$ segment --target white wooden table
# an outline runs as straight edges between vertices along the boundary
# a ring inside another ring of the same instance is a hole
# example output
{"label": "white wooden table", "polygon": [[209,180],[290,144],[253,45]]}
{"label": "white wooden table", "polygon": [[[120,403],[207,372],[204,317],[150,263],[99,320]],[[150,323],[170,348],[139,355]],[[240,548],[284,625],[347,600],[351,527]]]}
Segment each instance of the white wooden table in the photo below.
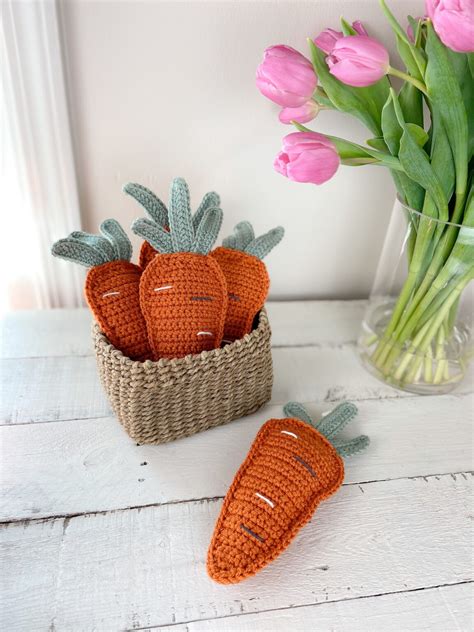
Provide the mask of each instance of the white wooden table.
{"label": "white wooden table", "polygon": [[[471,586],[472,574],[473,467],[472,462],[473,419],[472,376],[452,395],[420,398],[394,390],[370,377],[359,364],[353,347],[364,305],[359,302],[270,303],[274,348],[275,382],[271,405],[252,416],[175,443],[159,446],[137,446],[114,419],[98,382],[89,334],[90,320],[86,310],[21,313],[7,317],[2,329],[1,467],[2,575],[1,629],[9,632],[149,629],[177,632],[279,632],[421,630],[449,632],[472,630]],[[367,452],[348,460],[344,488],[322,505],[286,553],[257,576],[236,586],[215,585],[205,573],[206,552],[222,498],[262,421],[282,414],[282,405],[291,399],[303,402],[317,416],[345,398],[356,402],[361,413],[347,435],[365,432],[373,441]]]}

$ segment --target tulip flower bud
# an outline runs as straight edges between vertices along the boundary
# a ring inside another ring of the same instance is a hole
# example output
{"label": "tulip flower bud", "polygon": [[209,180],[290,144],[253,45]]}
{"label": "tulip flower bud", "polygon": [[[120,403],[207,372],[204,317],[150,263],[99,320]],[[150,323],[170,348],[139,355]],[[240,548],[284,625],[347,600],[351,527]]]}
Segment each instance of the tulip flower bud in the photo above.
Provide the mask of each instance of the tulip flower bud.
{"label": "tulip flower bud", "polygon": [[[317,47],[327,54],[331,53],[336,41],[344,37],[344,35],[341,31],[337,31],[331,28],[326,28],[313,40]],[[368,35],[361,21],[356,21],[352,23],[353,29],[360,35]]]}
{"label": "tulip flower bud", "polygon": [[326,59],[331,74],[345,84],[357,87],[366,87],[380,80],[389,71],[389,55],[385,47],[376,40],[367,36],[359,35],[343,37],[337,40],[330,54]]}
{"label": "tulip flower bud", "polygon": [[258,66],[256,74],[256,85],[262,94],[279,105],[292,108],[302,106],[310,99],[317,85],[317,77],[310,61],[293,48],[282,45],[278,45],[265,49],[263,62]]}
{"label": "tulip flower bud", "polygon": [[279,121],[285,124],[290,124],[294,121],[300,123],[306,123],[314,119],[318,115],[320,108],[319,104],[311,99],[301,106],[296,108],[283,108],[279,115]]}
{"label": "tulip flower bud", "polygon": [[473,0],[426,0],[425,4],[428,17],[432,20],[434,28],[440,39],[449,48],[460,53],[474,52],[474,4]]}
{"label": "tulip flower bud", "polygon": [[336,172],[340,163],[340,159],[335,146],[328,138],[321,134],[314,132],[295,132],[283,137],[283,148],[274,161],[274,169],[291,180],[298,182],[321,184],[330,179]]}

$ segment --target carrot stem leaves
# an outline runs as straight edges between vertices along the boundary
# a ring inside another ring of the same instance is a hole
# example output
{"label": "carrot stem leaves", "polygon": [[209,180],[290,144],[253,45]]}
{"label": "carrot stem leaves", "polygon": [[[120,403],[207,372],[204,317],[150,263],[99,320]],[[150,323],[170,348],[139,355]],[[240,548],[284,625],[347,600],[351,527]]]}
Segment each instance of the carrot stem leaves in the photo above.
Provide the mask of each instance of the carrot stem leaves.
{"label": "carrot stem leaves", "polygon": [[53,245],[51,252],[56,257],[64,259],[84,266],[89,268],[107,263],[107,260],[102,252],[95,247],[89,244],[70,237],[56,241]]}
{"label": "carrot stem leaves", "polygon": [[323,417],[323,418],[316,426],[317,430],[328,439],[330,439],[339,433],[357,414],[357,407],[353,404],[349,402],[343,402],[336,407],[333,411]]}
{"label": "carrot stem leaves", "polygon": [[248,221],[243,221],[235,226],[233,234],[225,238],[222,243],[223,247],[231,249],[243,251],[260,259],[262,259],[280,242],[284,235],[284,231],[283,227],[279,226],[256,238],[254,232],[252,225]]}
{"label": "carrot stem leaves", "polygon": [[317,431],[330,441],[340,456],[347,457],[363,450],[369,445],[370,439],[365,435],[361,435],[351,440],[344,440],[332,441],[332,437],[338,434],[357,414],[357,407],[353,404],[349,402],[344,402],[340,404],[332,411],[323,417],[319,423],[315,423],[309,414],[303,406],[296,402],[290,402],[285,405],[283,410],[285,415],[290,418],[295,418],[307,423],[315,427]]}
{"label": "carrot stem leaves", "polygon": [[101,251],[101,252],[109,262],[117,259],[115,250],[111,243],[103,236],[91,234],[84,231],[74,231],[69,236],[69,238],[85,243]]}
{"label": "carrot stem leaves", "polygon": [[191,212],[189,190],[187,184],[183,178],[175,178],[172,182],[171,187],[169,217],[170,233],[174,252],[191,252],[193,247],[194,237],[194,231]]}
{"label": "carrot stem leaves", "polygon": [[204,212],[209,208],[220,208],[220,196],[215,192],[212,191],[205,194],[200,204],[193,217],[193,227],[196,234],[200,224],[203,218]]}
{"label": "carrot stem leaves", "polygon": [[115,258],[121,260],[130,261],[132,256],[132,245],[127,235],[120,224],[114,219],[106,219],[100,226],[100,231],[112,246],[115,252],[116,256]]}
{"label": "carrot stem leaves", "polygon": [[214,244],[221,227],[223,216],[223,211],[219,208],[211,208],[206,208],[198,226],[192,249],[192,252],[207,255],[212,248]]}
{"label": "carrot stem leaves", "polygon": [[366,435],[360,435],[354,439],[347,441],[341,441],[333,442],[334,447],[340,456],[344,457],[348,457],[353,455],[365,449],[369,445],[370,441],[369,437]]}
{"label": "carrot stem leaves", "polygon": [[134,221],[131,227],[132,231],[137,235],[149,242],[153,248],[159,252],[165,254],[173,252],[172,240],[170,234],[154,222],[146,218],[141,218]]}
{"label": "carrot stem leaves", "polygon": [[284,235],[284,227],[279,226],[256,238],[245,248],[245,252],[258,258],[262,259],[280,242]]}
{"label": "carrot stem leaves", "polygon": [[285,405],[283,411],[286,416],[292,418],[296,418],[309,424],[313,425],[312,419],[304,407],[304,406],[297,402],[292,401]]}
{"label": "carrot stem leaves", "polygon": [[123,187],[123,191],[135,199],[139,204],[145,208],[151,219],[159,225],[164,226],[168,225],[168,211],[166,206],[154,193],[144,186],[136,183],[128,183]]}

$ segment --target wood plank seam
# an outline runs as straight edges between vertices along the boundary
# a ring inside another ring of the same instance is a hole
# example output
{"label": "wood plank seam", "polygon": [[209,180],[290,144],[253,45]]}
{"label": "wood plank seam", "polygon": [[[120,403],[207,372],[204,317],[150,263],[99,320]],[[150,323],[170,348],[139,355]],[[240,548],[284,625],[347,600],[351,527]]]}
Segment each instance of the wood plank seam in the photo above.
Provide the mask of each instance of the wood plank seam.
{"label": "wood plank seam", "polygon": [[[247,612],[243,611],[233,614],[202,619],[197,619],[180,622],[174,622],[170,624],[160,625],[158,629],[171,629],[175,627],[186,625],[185,629],[189,630],[188,626],[194,623],[202,624],[208,621],[215,621],[228,619],[238,617],[243,617],[272,612],[276,613],[310,606],[316,608],[330,603],[351,602],[368,599],[373,599],[393,595],[400,595],[440,589],[448,587],[474,584],[474,579],[468,579],[457,582],[426,586],[403,590],[388,591],[384,593],[377,593],[340,599],[329,599],[318,603],[296,604],[287,606],[280,608],[273,608]],[[152,632],[155,628],[152,626],[127,628],[126,632],[134,632],[142,630],[149,630]]]}
{"label": "wood plank seam", "polygon": [[[346,398],[341,391],[339,386],[328,390],[325,397],[319,400],[301,401],[299,402],[307,407],[317,406],[326,403],[336,403],[348,399],[360,403],[378,401],[395,401],[399,399],[410,401],[419,398],[419,395],[402,394],[386,395],[376,395],[372,397],[356,398]],[[47,424],[77,421],[108,419],[114,415],[111,410],[109,415],[98,415],[83,417],[76,416],[68,418],[61,418],[38,421],[14,422],[9,418],[5,420],[0,420],[0,427],[6,426],[11,427],[18,427],[36,424]],[[444,396],[460,400],[472,397],[472,392],[454,392]],[[265,406],[283,406],[288,402],[285,400],[280,401],[271,401]],[[439,397],[434,395],[425,397]]]}
{"label": "wood plank seam", "polygon": [[[160,503],[151,503],[140,505],[134,505],[106,510],[53,515],[44,517],[13,520],[0,521],[0,529],[8,528],[9,525],[16,526],[22,525],[26,527],[31,524],[44,524],[58,520],[64,520],[63,530],[66,530],[71,520],[75,518],[103,515],[108,515],[118,513],[151,508],[155,507],[160,508],[176,505],[183,505],[195,503],[211,503],[223,500],[224,496],[220,495],[218,496],[197,498],[181,500],[173,500]],[[349,487],[358,486],[361,492],[364,493],[362,486],[367,485],[381,483],[387,483],[408,480],[423,480],[428,483],[431,478],[438,480],[446,477],[450,477],[456,481],[456,476],[461,476],[468,481],[468,475],[474,478],[474,471],[468,470],[467,471],[439,474],[395,477],[388,479],[377,479],[359,482],[343,483],[341,487]]]}

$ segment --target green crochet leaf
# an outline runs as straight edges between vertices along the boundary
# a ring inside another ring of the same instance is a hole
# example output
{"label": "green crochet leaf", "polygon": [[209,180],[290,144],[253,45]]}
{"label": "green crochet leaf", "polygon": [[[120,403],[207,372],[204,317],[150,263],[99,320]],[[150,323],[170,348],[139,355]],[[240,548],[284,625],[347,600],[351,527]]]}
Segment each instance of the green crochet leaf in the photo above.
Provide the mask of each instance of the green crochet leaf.
{"label": "green crochet leaf", "polygon": [[207,208],[204,212],[201,222],[200,222],[197,230],[193,248],[193,252],[199,253],[205,255],[209,253],[213,246],[216,240],[221,227],[223,216],[223,211],[219,208]]}
{"label": "green crochet leaf", "polygon": [[275,228],[255,239],[245,248],[245,252],[258,258],[263,259],[282,239],[284,235],[284,228],[280,226]]}
{"label": "green crochet leaf", "polygon": [[109,241],[113,247],[116,254],[116,258],[120,260],[130,261],[132,256],[132,245],[127,235],[119,223],[114,219],[106,219],[100,226],[100,231]]}
{"label": "green crochet leaf", "polygon": [[108,261],[100,250],[89,244],[70,237],[56,241],[53,245],[51,251],[54,256],[82,265],[88,268],[101,265]]}
{"label": "green crochet leaf", "polygon": [[323,417],[321,421],[316,426],[317,430],[328,439],[336,435],[356,416],[358,411],[356,406],[349,402],[343,402],[336,407],[333,411]]}
{"label": "green crochet leaf", "polygon": [[357,414],[357,409],[355,405],[349,402],[345,402],[339,405],[332,411],[324,416],[320,422],[316,424],[303,406],[296,402],[290,402],[284,406],[284,412],[285,416],[299,419],[313,426],[324,436],[329,440],[340,455],[346,457],[361,451],[369,445],[370,441],[366,435],[361,435],[351,440],[345,440],[333,441],[330,439],[340,432]]}
{"label": "green crochet leaf", "polygon": [[348,457],[353,455],[367,448],[370,443],[370,438],[366,435],[360,435],[354,439],[347,441],[341,441],[333,442],[334,447],[341,457]]}
{"label": "green crochet leaf", "polygon": [[309,424],[313,425],[312,419],[306,410],[302,405],[297,402],[292,401],[286,404],[283,410],[285,415],[290,418],[296,418]]}
{"label": "green crochet leaf", "polygon": [[234,229],[234,232],[236,236],[236,248],[240,250],[245,251],[248,246],[255,240],[255,235],[254,230],[250,222],[246,221],[242,221],[237,224]]}
{"label": "green crochet leaf", "polygon": [[150,190],[144,186],[137,183],[128,183],[123,188],[124,192],[128,194],[144,207],[152,220],[161,226],[168,226],[168,210],[165,204]]}
{"label": "green crochet leaf", "polygon": [[194,231],[190,205],[190,198],[188,186],[183,178],[175,178],[171,185],[169,216],[170,233],[174,252],[188,252],[192,251],[194,240]]}
{"label": "green crochet leaf", "polygon": [[207,192],[204,196],[198,208],[193,216],[193,226],[195,234],[203,217],[204,212],[209,208],[220,208],[220,196],[215,192]]}
{"label": "green crochet leaf", "polygon": [[117,259],[115,250],[111,243],[103,236],[91,234],[84,231],[74,231],[69,236],[69,238],[88,244],[100,251],[109,262]]}
{"label": "green crochet leaf", "polygon": [[167,254],[174,252],[172,242],[171,235],[160,226],[159,226],[153,221],[146,218],[141,218],[134,221],[131,227],[132,231],[137,235],[150,243],[152,247],[160,253]]}
{"label": "green crochet leaf", "polygon": [[222,244],[223,247],[237,250],[237,237],[235,233],[230,235],[223,239]]}

